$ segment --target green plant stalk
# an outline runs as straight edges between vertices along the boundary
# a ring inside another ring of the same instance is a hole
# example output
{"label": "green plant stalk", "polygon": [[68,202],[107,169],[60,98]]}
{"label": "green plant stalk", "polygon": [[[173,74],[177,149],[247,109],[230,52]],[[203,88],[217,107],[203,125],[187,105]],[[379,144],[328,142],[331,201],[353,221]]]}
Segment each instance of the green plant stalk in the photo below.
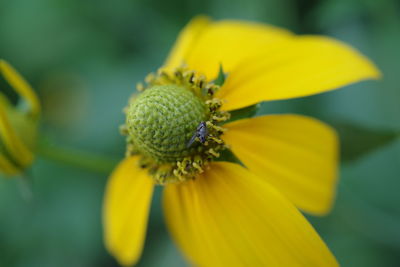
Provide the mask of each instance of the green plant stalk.
{"label": "green plant stalk", "polygon": [[116,159],[90,152],[74,148],[66,147],[56,144],[45,139],[43,139],[38,142],[36,151],[39,156],[74,167],[98,173],[105,174],[109,174],[114,168],[117,164],[118,160]]}

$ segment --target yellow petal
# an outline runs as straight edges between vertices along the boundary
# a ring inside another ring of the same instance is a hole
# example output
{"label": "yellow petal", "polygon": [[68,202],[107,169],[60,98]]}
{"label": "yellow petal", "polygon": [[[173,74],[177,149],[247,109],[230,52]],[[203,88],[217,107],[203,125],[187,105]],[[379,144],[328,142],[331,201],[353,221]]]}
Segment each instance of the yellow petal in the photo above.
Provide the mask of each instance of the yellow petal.
{"label": "yellow petal", "polygon": [[106,246],[110,253],[115,256],[119,263],[124,266],[129,266],[135,264],[138,260],[142,252],[147,227],[148,217],[154,185],[153,181],[148,175],[146,170],[139,167],[137,161],[139,157],[130,157],[121,162],[111,176],[107,185],[106,190],[103,209],[103,217],[105,241]]}
{"label": "yellow petal", "polygon": [[19,173],[20,173],[19,169],[14,166],[9,160],[7,157],[1,154],[0,155],[0,172],[8,176],[13,176],[18,174]]}
{"label": "yellow petal", "polygon": [[183,32],[178,40],[185,40],[178,42],[172,52],[170,58],[179,59],[174,61],[175,64],[186,63],[190,69],[196,70],[205,75],[209,80],[216,78],[221,64],[225,72],[229,72],[241,61],[259,51],[272,51],[280,46],[281,42],[291,40],[292,34],[285,30],[271,26],[255,23],[240,21],[223,20],[212,23],[199,23],[195,20],[196,23],[191,23]]}
{"label": "yellow petal", "polygon": [[202,32],[206,28],[210,22],[209,18],[205,16],[197,16],[189,22],[187,26],[182,30],[177,39],[164,65],[165,69],[172,69],[181,66],[184,62],[186,57],[190,50],[194,45],[198,37]]}
{"label": "yellow petal", "polygon": [[260,50],[258,55],[237,65],[230,73],[224,85],[219,92],[218,97],[227,100],[224,109],[231,110],[240,108],[264,101],[285,99],[312,95],[331,90],[367,79],[376,79],[380,77],[380,72],[368,59],[352,48],[338,41],[328,38],[316,36],[297,37],[295,41],[283,43],[280,49],[272,52]]}
{"label": "yellow petal", "polygon": [[267,183],[237,164],[222,162],[212,163],[210,170],[196,179],[177,185],[167,185],[164,196],[164,206],[168,226],[177,242],[191,261],[199,266],[337,266],[337,261],[312,227],[297,209],[275,189]]}
{"label": "yellow petal", "polygon": [[247,168],[273,185],[291,200],[296,206],[307,212],[315,214],[326,214],[330,209],[334,199],[337,180],[338,156],[338,141],[334,130],[321,122],[307,117],[296,115],[270,115],[241,120],[224,125],[228,129],[222,137],[231,148],[235,155],[245,164]]}
{"label": "yellow petal", "polygon": [[0,72],[15,91],[25,100],[29,103],[31,110],[31,114],[35,117],[39,115],[40,111],[40,104],[39,100],[34,91],[31,87],[19,73],[9,64],[5,60],[0,59]]}
{"label": "yellow petal", "polygon": [[25,167],[31,164],[34,158],[33,154],[23,142],[21,138],[17,134],[15,130],[12,126],[7,115],[6,109],[5,102],[2,96],[0,96],[3,100],[0,101],[0,133],[1,143],[4,143],[5,148],[17,163],[23,167]]}

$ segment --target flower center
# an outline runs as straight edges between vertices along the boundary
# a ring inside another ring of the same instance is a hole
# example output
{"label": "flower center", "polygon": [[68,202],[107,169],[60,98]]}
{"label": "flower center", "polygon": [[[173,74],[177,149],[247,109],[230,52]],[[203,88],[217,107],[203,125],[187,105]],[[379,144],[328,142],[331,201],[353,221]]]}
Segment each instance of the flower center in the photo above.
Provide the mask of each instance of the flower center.
{"label": "flower center", "polygon": [[146,85],[139,84],[138,89],[142,93],[132,97],[126,110],[126,123],[122,128],[122,133],[127,136],[127,155],[141,155],[140,166],[147,169],[158,184],[178,182],[194,178],[212,161],[219,157],[219,152],[227,148],[220,137],[224,130],[220,125],[229,118],[230,114],[220,110],[222,101],[213,97],[215,91],[220,88],[216,85],[207,81],[204,77],[184,68],[178,68],[172,74],[160,71],[156,74],[150,74],[146,79]]}
{"label": "flower center", "polygon": [[126,122],[128,133],[131,137],[132,142],[139,152],[151,157],[158,162],[162,163],[182,160],[184,157],[194,153],[195,148],[186,146],[200,123],[206,119],[206,109],[204,104],[189,90],[181,86],[173,85],[156,85],[146,90],[136,98],[131,101],[127,111],[127,118]]}

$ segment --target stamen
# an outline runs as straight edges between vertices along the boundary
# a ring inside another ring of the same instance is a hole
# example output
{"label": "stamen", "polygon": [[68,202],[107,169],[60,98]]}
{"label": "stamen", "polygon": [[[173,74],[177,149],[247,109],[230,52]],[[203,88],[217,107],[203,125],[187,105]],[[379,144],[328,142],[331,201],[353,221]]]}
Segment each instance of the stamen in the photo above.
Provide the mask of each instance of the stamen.
{"label": "stamen", "polygon": [[137,83],[136,87],[137,91],[142,92],[143,91],[145,87],[144,87],[143,83]]}

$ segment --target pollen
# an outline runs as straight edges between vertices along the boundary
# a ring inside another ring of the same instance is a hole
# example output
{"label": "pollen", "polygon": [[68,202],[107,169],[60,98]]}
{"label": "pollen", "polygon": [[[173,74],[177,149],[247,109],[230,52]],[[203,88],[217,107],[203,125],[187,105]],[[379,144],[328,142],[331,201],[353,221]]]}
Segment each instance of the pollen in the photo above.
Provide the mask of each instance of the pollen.
{"label": "pollen", "polygon": [[177,69],[172,73],[161,71],[149,74],[145,80],[146,84],[138,84],[137,88],[140,93],[132,96],[126,109],[126,123],[121,128],[127,140],[127,156],[134,155],[141,155],[140,167],[148,169],[149,173],[155,180],[157,184],[180,182],[195,178],[197,174],[202,173],[210,162],[218,158],[221,151],[225,149],[226,145],[220,137],[224,131],[222,123],[230,118],[230,113],[220,110],[223,102],[213,96],[219,87],[195,72],[183,67]]}

